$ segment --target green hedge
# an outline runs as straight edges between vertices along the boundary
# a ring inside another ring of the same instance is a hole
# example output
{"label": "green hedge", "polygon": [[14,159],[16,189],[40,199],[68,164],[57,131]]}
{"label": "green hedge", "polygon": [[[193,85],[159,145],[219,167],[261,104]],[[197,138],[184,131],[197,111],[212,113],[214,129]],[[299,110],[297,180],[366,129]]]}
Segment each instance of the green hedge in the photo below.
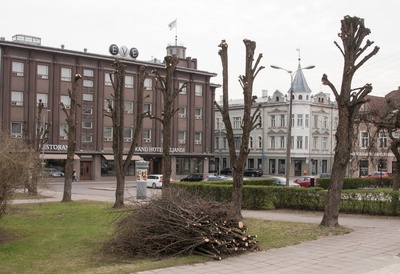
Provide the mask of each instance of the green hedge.
{"label": "green hedge", "polygon": [[[324,209],[327,197],[327,190],[320,187],[309,188],[270,186],[271,180],[249,180],[244,182],[242,208],[255,210],[264,209],[285,209],[306,210],[323,211]],[[352,213],[378,215],[400,216],[400,192],[389,189],[353,190],[342,190],[341,212],[346,213]],[[232,181],[217,181],[215,182],[201,182],[197,183],[187,182],[178,182],[173,184],[175,188],[183,188],[192,193],[213,201],[230,202],[232,195]]]}
{"label": "green hedge", "polygon": [[[377,187],[386,188],[391,188],[392,186],[392,178],[388,178],[386,177],[381,179],[379,178],[344,178],[343,186],[343,190],[348,189],[370,188],[379,188]],[[327,189],[328,189],[330,182],[331,178],[318,178],[317,181],[317,185],[322,188]]]}

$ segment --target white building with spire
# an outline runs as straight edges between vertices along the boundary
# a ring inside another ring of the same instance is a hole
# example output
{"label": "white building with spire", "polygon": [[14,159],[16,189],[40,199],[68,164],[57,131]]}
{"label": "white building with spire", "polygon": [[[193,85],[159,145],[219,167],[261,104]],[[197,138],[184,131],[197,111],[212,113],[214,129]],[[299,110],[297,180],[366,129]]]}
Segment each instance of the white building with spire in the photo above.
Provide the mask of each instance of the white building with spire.
{"label": "white building with spire", "polygon": [[[251,133],[249,145],[250,151],[247,162],[247,168],[257,168],[262,169],[264,174],[274,174],[283,176],[286,174],[287,148],[288,143],[291,147],[290,152],[290,165],[289,176],[301,176],[305,174],[310,175],[320,173],[331,172],[333,157],[334,142],[338,118],[337,103],[330,100],[329,95],[320,92],[313,95],[308,85],[299,61],[298,69],[292,75],[292,82],[286,93],[277,90],[269,97],[267,91],[263,91],[263,98],[258,98],[253,110],[259,105],[261,106],[261,127],[254,129]],[[215,142],[215,170],[231,166],[224,127],[220,113],[216,109]],[[238,150],[241,142],[241,120],[243,116],[243,101],[233,100],[230,104],[230,115],[235,137],[235,144]],[[292,87],[292,122],[291,137],[289,142],[288,133],[290,98],[290,91]]]}

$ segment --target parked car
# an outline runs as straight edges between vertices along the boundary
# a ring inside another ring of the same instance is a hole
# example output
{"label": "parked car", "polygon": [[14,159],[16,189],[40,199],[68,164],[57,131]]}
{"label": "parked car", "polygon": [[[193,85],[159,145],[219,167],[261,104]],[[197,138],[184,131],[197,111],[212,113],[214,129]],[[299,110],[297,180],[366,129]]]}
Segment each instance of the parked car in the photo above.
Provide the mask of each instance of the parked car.
{"label": "parked car", "polygon": [[244,172],[244,176],[253,177],[261,177],[263,174],[262,170],[251,168],[247,169],[245,169]]}
{"label": "parked car", "polygon": [[331,173],[320,173],[316,175],[315,174],[315,178],[330,178],[331,177]]}
{"label": "parked car", "polygon": [[[286,186],[286,178],[284,177],[271,177],[269,178],[274,179],[277,186]],[[300,185],[291,181],[289,181],[289,186],[292,187],[300,187]]]}
{"label": "parked car", "polygon": [[361,176],[361,178],[377,178],[392,177],[392,173],[385,172],[381,171],[377,171],[373,172],[365,176]]}
{"label": "parked car", "polygon": [[304,177],[300,177],[294,180],[293,182],[298,184],[302,187],[308,188],[309,186],[310,188],[311,183],[311,179],[315,180],[314,181],[314,186],[316,186],[316,177],[314,176],[302,176]]}
{"label": "parked car", "polygon": [[55,168],[44,168],[43,171],[43,175],[47,177],[64,177],[65,175],[64,173]]}
{"label": "parked car", "polygon": [[208,181],[222,181],[229,180],[233,181],[233,178],[232,177],[222,176],[216,175],[212,175],[214,176],[206,176],[208,177],[202,180],[203,182]]}
{"label": "parked car", "polygon": [[231,176],[233,173],[233,172],[232,168],[228,167],[225,168],[220,171],[220,175],[227,175]]}
{"label": "parked car", "polygon": [[180,180],[182,182],[186,181],[189,182],[199,182],[205,179],[207,177],[202,173],[193,173],[188,176]]}
{"label": "parked car", "polygon": [[[147,178],[146,183],[148,188],[150,187],[154,189],[158,188],[162,188],[163,179],[163,175],[161,174],[151,174],[147,176]],[[171,180],[170,178],[170,182],[173,182],[172,178]]]}

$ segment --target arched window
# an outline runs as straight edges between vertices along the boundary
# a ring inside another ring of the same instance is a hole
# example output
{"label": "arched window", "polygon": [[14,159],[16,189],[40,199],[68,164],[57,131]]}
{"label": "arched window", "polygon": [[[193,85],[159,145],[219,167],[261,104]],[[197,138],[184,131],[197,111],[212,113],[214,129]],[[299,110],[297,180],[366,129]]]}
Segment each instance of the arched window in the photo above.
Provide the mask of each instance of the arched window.
{"label": "arched window", "polygon": [[251,135],[249,138],[249,148],[253,148],[253,138]]}
{"label": "arched window", "polygon": [[262,148],[262,137],[260,136],[258,136],[258,148]]}
{"label": "arched window", "polygon": [[299,95],[298,99],[301,100],[303,99],[303,96],[301,95]]}

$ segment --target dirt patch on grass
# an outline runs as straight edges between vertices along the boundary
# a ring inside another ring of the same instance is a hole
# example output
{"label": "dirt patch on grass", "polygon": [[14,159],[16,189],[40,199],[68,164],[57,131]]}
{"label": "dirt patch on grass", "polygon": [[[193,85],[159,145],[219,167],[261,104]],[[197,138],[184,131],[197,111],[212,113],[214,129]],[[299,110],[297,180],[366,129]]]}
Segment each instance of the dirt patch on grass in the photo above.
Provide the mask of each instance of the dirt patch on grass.
{"label": "dirt patch on grass", "polygon": [[0,245],[3,245],[8,243],[12,241],[16,238],[15,235],[13,235],[9,233],[5,232],[1,230],[0,231]]}

